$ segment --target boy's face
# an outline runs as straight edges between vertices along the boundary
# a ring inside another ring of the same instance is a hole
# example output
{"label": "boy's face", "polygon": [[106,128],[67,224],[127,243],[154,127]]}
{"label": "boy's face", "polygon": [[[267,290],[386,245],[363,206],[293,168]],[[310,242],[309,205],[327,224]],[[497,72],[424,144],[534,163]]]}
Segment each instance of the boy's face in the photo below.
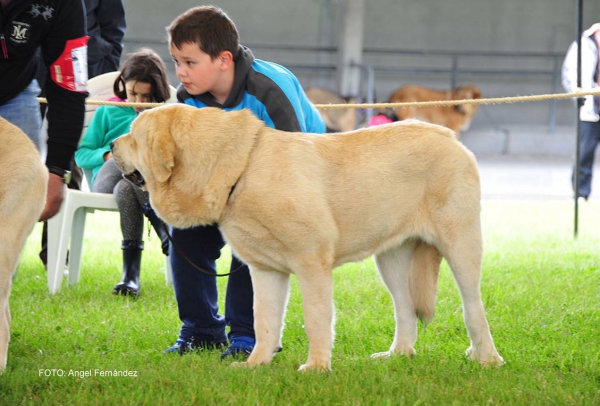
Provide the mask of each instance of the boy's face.
{"label": "boy's face", "polygon": [[201,51],[197,43],[185,43],[179,48],[171,44],[170,47],[170,52],[176,68],[176,75],[190,95],[199,95],[208,92],[214,95],[220,89],[221,85],[220,80],[222,76],[223,68],[220,58],[211,59],[209,55]]}

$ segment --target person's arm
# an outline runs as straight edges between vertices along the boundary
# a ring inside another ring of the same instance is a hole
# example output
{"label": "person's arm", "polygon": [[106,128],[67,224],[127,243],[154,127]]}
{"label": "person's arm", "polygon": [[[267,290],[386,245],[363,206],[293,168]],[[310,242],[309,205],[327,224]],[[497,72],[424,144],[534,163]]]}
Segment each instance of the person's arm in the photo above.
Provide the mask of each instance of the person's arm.
{"label": "person's arm", "polygon": [[299,131],[313,133],[323,133],[327,130],[322,118],[315,106],[311,103],[298,83],[295,79],[291,79],[288,88],[283,87],[281,95],[274,99],[279,101],[269,104],[267,108],[269,115],[274,122],[275,128],[285,131]]}
{"label": "person's arm", "polygon": [[263,104],[265,108],[265,116],[260,118],[269,125],[272,125],[276,129],[289,132],[304,132],[321,133],[325,132],[325,125],[320,115],[314,106],[308,99],[296,78],[290,73],[272,77],[271,80],[262,80],[263,88],[255,89],[255,95]]}
{"label": "person's arm", "polygon": [[98,8],[96,18],[100,28],[101,36],[98,40],[99,51],[102,55],[102,73],[104,73],[118,70],[123,47],[123,40],[126,30],[125,12],[122,0],[100,0]]}
{"label": "person's arm", "polygon": [[314,105],[308,98],[302,89],[301,90],[302,95],[300,97],[302,111],[304,112],[304,117],[306,125],[306,132],[312,133],[316,133],[321,134],[326,132],[326,126],[322,117],[318,110]]}
{"label": "person's arm", "polygon": [[[582,41],[581,64],[581,89],[586,90],[591,90],[594,86],[594,82],[593,78],[596,67],[594,56],[594,49],[595,45],[587,38],[583,38]],[[565,90],[570,93],[577,91],[577,43],[573,42],[569,48],[563,63],[562,72],[562,83]]]}
{"label": "person's arm", "polygon": [[[60,2],[55,10],[53,25],[41,45],[43,59],[49,73],[45,88],[49,106],[48,115],[48,135],[46,165],[50,168],[57,168],[63,170],[71,170],[71,162],[82,132],[85,107],[87,73],[86,58],[85,60],[87,42],[84,7],[81,0]],[[46,220],[54,216],[59,209],[63,199],[63,179],[52,172],[49,177],[47,201],[46,206],[41,216],[41,220]]]}
{"label": "person's arm", "polygon": [[[581,90],[586,91],[593,89],[596,85],[594,81],[595,70],[597,65],[596,52],[596,45],[587,37],[582,38],[581,67]],[[577,44],[573,43],[569,48],[562,67],[562,82],[563,86],[567,92],[573,93],[578,90],[577,81]],[[580,119],[584,121],[598,121],[599,117],[595,101],[593,95],[581,96],[583,102],[580,108]]]}
{"label": "person's arm", "polygon": [[569,47],[563,62],[561,74],[562,83],[563,87],[567,93],[572,93],[576,91],[577,85],[577,43],[573,42]]}

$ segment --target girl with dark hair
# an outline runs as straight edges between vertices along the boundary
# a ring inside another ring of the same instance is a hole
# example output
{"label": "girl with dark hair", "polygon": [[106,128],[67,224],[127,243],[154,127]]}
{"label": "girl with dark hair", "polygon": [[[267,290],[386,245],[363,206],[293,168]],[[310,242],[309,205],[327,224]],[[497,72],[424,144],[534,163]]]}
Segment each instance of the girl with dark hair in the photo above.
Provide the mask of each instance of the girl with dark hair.
{"label": "girl with dark hair", "polygon": [[[123,274],[121,282],[114,287],[113,293],[117,294],[138,296],[140,292],[140,284],[139,279],[143,244],[144,215],[148,218],[161,240],[163,253],[168,256],[169,242],[162,222],[151,208],[147,192],[141,190],[123,178],[115,163],[110,150],[110,143],[118,137],[129,132],[131,124],[142,108],[123,106],[100,106],[96,111],[75,155],[76,164],[84,169],[92,169],[92,188],[93,192],[114,194],[120,211],[120,223],[123,236],[122,246],[123,254]],[[114,82],[113,89],[116,97],[124,101],[141,103],[152,102],[164,102],[170,98],[170,89],[164,64],[161,58],[153,51],[147,48],[143,48],[129,55],[122,65],[121,73]]]}

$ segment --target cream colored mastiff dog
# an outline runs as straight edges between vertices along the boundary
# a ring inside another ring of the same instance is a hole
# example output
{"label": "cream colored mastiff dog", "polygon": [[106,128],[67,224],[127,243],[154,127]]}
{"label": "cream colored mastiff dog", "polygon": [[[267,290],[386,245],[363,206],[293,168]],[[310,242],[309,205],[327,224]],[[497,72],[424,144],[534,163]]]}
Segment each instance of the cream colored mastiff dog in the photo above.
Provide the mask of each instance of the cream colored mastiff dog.
{"label": "cream colored mastiff dog", "polygon": [[504,362],[494,345],[486,319],[480,293],[482,242],[480,226],[480,184],[475,159],[457,140],[449,129],[416,121],[402,122],[344,133],[323,135],[281,132],[268,127],[249,111],[226,112],[215,108],[196,108],[180,104],[161,107],[144,112],[133,123],[130,133],[114,140],[113,151],[116,162],[126,176],[149,191],[151,203],[160,217],[169,224],[181,228],[218,223],[225,238],[235,253],[249,265],[253,284],[256,345],[245,365],[252,366],[269,363],[280,346],[290,275],[295,273],[301,290],[309,349],[308,361],[299,369],[329,369],[334,337],[333,325],[334,317],[332,274],[334,267],[374,255],[378,269],[393,298],[397,325],[393,342],[389,350],[373,357],[385,357],[396,354],[414,355],[418,318],[429,320],[434,313],[439,267],[442,257],[447,259],[462,295],[465,321],[471,342],[467,355],[484,364]]}
{"label": "cream colored mastiff dog", "polygon": [[5,370],[7,359],[7,353],[10,336],[10,321],[9,298],[13,274],[17,266],[25,242],[43,210],[45,203],[48,178],[48,171],[41,161],[40,155],[34,145],[29,139],[19,128],[0,117],[0,165],[1,169],[0,184],[0,374]]}

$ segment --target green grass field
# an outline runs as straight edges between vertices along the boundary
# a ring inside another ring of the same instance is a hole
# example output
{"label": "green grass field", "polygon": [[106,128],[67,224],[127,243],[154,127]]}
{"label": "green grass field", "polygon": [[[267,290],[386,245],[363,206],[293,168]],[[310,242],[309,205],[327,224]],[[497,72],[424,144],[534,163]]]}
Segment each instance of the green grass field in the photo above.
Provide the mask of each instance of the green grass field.
{"label": "green grass field", "polygon": [[[172,288],[165,285],[158,239],[152,234],[143,258],[142,295],[137,299],[113,296],[111,290],[120,277],[121,256],[117,213],[97,213],[88,218],[80,283],[51,296],[48,292],[45,272],[37,258],[40,230],[37,226],[25,249],[11,295],[12,332],[7,371],[0,378],[0,404],[82,404],[279,405],[483,405],[600,405],[600,203],[590,202],[580,207],[580,238],[573,239],[573,203],[569,201],[540,202],[483,201],[484,254],[482,292],[495,344],[507,363],[502,368],[483,368],[467,360],[464,353],[469,343],[463,320],[459,294],[447,265],[443,262],[435,320],[427,326],[420,326],[416,357],[373,361],[368,355],[389,349],[394,331],[392,302],[370,259],[335,270],[336,336],[331,373],[300,373],[295,370],[307,359],[307,344],[298,289],[294,277],[283,340],[284,350],[267,366],[251,370],[232,368],[215,351],[181,357],[162,353],[175,339],[180,325]],[[136,376],[105,376],[114,371]],[[226,271],[228,254],[219,265]]]}

